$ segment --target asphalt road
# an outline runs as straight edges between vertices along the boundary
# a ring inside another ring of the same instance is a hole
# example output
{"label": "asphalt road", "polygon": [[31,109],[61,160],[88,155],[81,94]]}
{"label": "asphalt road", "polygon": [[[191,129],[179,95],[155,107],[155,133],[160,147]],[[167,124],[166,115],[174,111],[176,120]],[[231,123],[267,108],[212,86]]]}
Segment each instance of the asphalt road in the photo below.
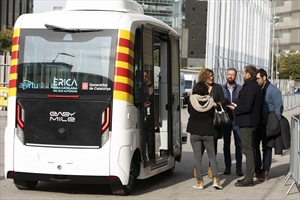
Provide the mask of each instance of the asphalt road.
{"label": "asphalt road", "polygon": [[[291,189],[287,196],[286,193],[293,181],[291,177],[284,187],[285,178],[289,171],[289,164],[290,160],[289,151],[285,151],[283,155],[273,155],[272,164],[272,168],[270,172],[270,180],[266,182],[262,182],[256,181],[254,187],[244,188],[235,188],[234,183],[241,178],[235,175],[223,175],[224,165],[222,150],[223,144],[222,138],[218,143],[218,153],[217,158],[219,169],[221,183],[224,188],[223,190],[215,190],[212,186],[211,180],[204,176],[204,182],[205,190],[194,189],[192,186],[196,181],[192,176],[191,172],[193,165],[193,154],[189,140],[189,133],[187,144],[183,145],[183,153],[181,163],[176,162],[176,167],[173,175],[169,177],[160,175],[144,180],[137,180],[135,188],[131,195],[125,197],[112,195],[108,185],[88,185],[60,183],[39,183],[35,190],[31,191],[18,190],[14,185],[12,179],[4,180],[4,158],[3,145],[4,129],[6,125],[6,118],[4,113],[0,112],[0,196],[0,200],[10,200],[14,199],[18,200],[29,199],[58,199],[60,200],[79,199],[83,200],[98,199],[171,199],[176,200],[183,199],[276,199],[287,199],[300,200],[300,188],[295,185]],[[300,107],[284,112],[284,115],[290,120],[292,115],[300,114]],[[184,108],[182,111],[182,121],[187,122],[188,114]],[[208,157],[205,155],[203,160],[204,174],[208,165]],[[231,149],[233,161],[233,166],[235,166],[234,153],[234,143],[233,140]],[[245,171],[245,158],[243,158],[243,171]]]}

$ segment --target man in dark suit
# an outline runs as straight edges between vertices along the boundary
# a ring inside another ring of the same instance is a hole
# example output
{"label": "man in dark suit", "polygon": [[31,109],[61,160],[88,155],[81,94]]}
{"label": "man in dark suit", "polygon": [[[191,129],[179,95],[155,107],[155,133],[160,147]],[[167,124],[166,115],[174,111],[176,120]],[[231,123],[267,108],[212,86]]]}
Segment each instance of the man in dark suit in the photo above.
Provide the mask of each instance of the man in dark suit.
{"label": "man in dark suit", "polygon": [[245,176],[242,180],[238,180],[235,184],[236,187],[254,186],[253,177],[255,166],[254,143],[253,145],[255,132],[260,120],[260,113],[262,98],[262,92],[260,87],[256,81],[257,68],[251,65],[247,65],[249,66],[244,67],[243,75],[244,83],[240,92],[238,96],[237,104],[229,105],[228,108],[235,111],[235,124],[239,127],[240,131],[240,135],[242,146],[242,151],[246,158],[246,171]]}

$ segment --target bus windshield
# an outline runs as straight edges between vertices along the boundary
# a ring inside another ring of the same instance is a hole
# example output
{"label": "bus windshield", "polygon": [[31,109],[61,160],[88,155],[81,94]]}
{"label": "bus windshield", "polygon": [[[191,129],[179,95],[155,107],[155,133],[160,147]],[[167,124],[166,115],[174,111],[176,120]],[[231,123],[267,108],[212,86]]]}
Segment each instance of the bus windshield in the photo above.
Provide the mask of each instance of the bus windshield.
{"label": "bus windshield", "polygon": [[108,95],[112,93],[116,46],[117,30],[103,30],[87,32],[78,32],[74,33],[49,30],[27,29],[22,29],[21,31],[18,72],[18,93],[53,94],[99,95]]}

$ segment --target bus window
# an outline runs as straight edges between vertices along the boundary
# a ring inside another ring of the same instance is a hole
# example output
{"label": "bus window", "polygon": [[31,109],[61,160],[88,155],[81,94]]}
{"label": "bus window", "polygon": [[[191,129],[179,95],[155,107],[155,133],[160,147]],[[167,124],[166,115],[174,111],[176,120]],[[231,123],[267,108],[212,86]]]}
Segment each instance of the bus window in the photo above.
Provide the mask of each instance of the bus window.
{"label": "bus window", "polygon": [[117,31],[113,30],[107,30],[102,32],[80,33],[73,34],[67,33],[57,32],[46,30],[32,30],[24,29],[21,35],[21,51],[20,60],[18,78],[18,93],[52,94],[81,94],[79,95],[111,94],[112,90],[114,61],[115,44]]}
{"label": "bus window", "polygon": [[137,29],[135,37],[135,44],[134,49],[135,53],[134,60],[134,78],[135,76],[134,83],[134,102],[135,106],[141,109],[142,103],[142,96],[140,95],[142,92],[140,90],[142,86],[142,80],[143,82],[142,75],[141,56],[140,52],[141,52],[140,30],[141,29]]}

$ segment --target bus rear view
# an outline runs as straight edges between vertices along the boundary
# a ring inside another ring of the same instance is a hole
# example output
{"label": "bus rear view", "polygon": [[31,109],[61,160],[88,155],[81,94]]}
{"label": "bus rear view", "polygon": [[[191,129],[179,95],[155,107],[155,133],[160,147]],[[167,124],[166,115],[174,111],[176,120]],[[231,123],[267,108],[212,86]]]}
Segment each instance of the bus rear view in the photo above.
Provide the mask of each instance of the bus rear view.
{"label": "bus rear view", "polygon": [[[102,163],[100,159],[94,159],[100,157],[105,160],[109,160],[107,150],[101,150],[109,138],[110,112],[113,82],[113,71],[114,67],[117,36],[118,30],[105,28],[105,30],[96,28],[88,29],[65,29],[49,24],[44,24],[44,28],[25,27],[31,22],[35,26],[31,15],[24,17],[20,28],[15,30],[13,48],[19,48],[12,56],[11,76],[16,75],[10,81],[9,100],[11,105],[8,116],[7,139],[7,144],[11,138],[9,134],[15,133],[16,136],[12,142],[13,146],[6,145],[7,152],[6,157],[7,167],[14,171],[6,175],[13,179],[17,187],[31,189],[35,187],[37,179],[41,180],[68,181],[63,174],[84,174],[83,179],[93,175],[99,175],[108,173],[109,162]],[[46,14],[42,16],[46,22],[50,21]],[[16,127],[12,129],[13,121],[15,121]],[[12,62],[16,62],[19,64],[14,66]],[[91,165],[90,159],[94,160]],[[85,169],[83,173],[79,170]],[[12,162],[8,161],[13,158]]]}
{"label": "bus rear view", "polygon": [[[136,179],[145,179],[160,173],[172,174],[175,167],[175,161],[180,161],[182,151],[180,111],[179,36],[172,28],[158,20],[144,15],[141,6],[132,0],[115,0],[111,1],[100,0],[92,1],[71,1],[66,10],[46,13],[22,15],[15,23],[10,72],[7,124],[5,131],[5,176],[14,180],[16,188],[26,190],[35,189],[39,181],[99,184],[110,184],[113,194],[128,195],[132,190]],[[159,54],[159,66],[154,74],[154,51]],[[150,102],[146,108],[144,102]],[[148,82],[144,82],[146,74]]]}

